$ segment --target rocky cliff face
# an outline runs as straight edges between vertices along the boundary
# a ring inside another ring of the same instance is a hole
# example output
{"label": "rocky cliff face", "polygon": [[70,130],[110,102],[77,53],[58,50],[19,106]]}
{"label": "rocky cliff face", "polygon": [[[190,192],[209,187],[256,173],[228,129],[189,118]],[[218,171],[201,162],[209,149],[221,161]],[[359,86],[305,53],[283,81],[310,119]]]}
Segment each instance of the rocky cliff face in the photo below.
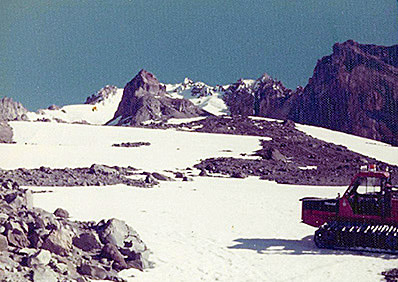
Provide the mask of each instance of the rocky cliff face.
{"label": "rocky cliff face", "polygon": [[3,97],[0,101],[0,120],[4,121],[21,120],[25,120],[26,118],[27,109],[25,108],[24,107],[21,103],[13,101],[13,98]]}
{"label": "rocky cliff face", "polygon": [[225,93],[224,98],[232,114],[261,116],[282,119],[291,119],[297,122],[320,126],[398,145],[398,45],[390,47],[360,44],[350,40],[343,43],[338,43],[333,46],[333,53],[319,60],[316,66],[312,77],[305,88],[299,87],[294,91],[285,88],[281,82],[264,75],[251,84],[241,80],[231,85]]}
{"label": "rocky cliff face", "polygon": [[289,114],[290,118],[298,122],[320,126],[398,145],[398,45],[389,47],[359,44],[353,41],[348,41],[341,44],[337,43],[333,47],[333,53],[319,60],[316,66],[312,77],[301,95],[297,96]]}
{"label": "rocky cliff face", "polygon": [[13,101],[13,98],[3,97],[0,101],[0,143],[12,143],[12,135],[13,137],[12,129],[7,122],[14,120],[27,120],[26,113],[28,112],[26,108],[24,108],[22,104],[18,102]]}
{"label": "rocky cliff face", "polygon": [[229,108],[232,115],[239,115],[248,116],[252,115],[272,118],[283,119],[287,117],[294,97],[297,91],[293,91],[287,88],[279,81],[272,78],[268,74],[263,74],[261,77],[254,81],[246,80],[239,80],[228,88],[225,93],[224,99]]}
{"label": "rocky cliff face", "polygon": [[160,84],[156,77],[152,74],[142,69],[124,88],[123,97],[115,114],[113,119],[106,124],[123,125],[139,125],[146,121],[159,121],[166,120],[170,118],[186,118],[207,115],[207,113],[194,105],[193,103],[185,99],[174,99],[168,96],[164,85]]}

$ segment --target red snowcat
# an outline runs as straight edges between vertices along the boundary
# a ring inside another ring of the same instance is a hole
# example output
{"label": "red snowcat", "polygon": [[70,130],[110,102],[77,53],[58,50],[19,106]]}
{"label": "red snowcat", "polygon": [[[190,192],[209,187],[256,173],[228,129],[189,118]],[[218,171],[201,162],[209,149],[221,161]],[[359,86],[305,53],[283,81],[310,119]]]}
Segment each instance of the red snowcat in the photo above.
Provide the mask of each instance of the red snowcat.
{"label": "red snowcat", "polygon": [[312,197],[308,197],[301,199],[302,203],[302,221],[306,224],[319,228],[315,231],[314,238],[315,245],[320,248],[366,250],[371,251],[398,252],[398,187],[391,186],[391,177],[389,172],[385,171],[377,171],[375,166],[370,166],[365,169],[354,176],[350,185],[342,197],[339,196],[333,199],[324,199]]}

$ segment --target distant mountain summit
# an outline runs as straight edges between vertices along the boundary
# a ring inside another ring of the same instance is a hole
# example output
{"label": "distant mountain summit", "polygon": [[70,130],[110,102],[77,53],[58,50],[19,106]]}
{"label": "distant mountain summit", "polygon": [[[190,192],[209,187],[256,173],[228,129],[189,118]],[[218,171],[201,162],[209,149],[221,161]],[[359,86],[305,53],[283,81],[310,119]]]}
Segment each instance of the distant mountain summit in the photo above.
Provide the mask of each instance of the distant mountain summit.
{"label": "distant mountain summit", "polygon": [[298,122],[324,127],[357,135],[393,144],[398,146],[398,44],[390,47],[362,44],[350,40],[343,43],[336,43],[333,47],[333,53],[320,59],[316,66],[312,77],[302,93],[297,97],[290,111],[289,117]]}
{"label": "distant mountain summit", "polygon": [[139,125],[149,121],[159,121],[166,120],[170,118],[188,118],[208,115],[208,113],[201,109],[185,98],[173,98],[168,95],[165,85],[161,84],[153,74],[145,70],[141,70],[131,81],[126,84],[123,91],[123,95],[117,110],[114,116],[107,124],[112,125]]}
{"label": "distant mountain summit", "polygon": [[231,114],[249,116],[251,115],[281,119],[285,119],[288,115],[291,105],[291,101],[295,92],[287,88],[279,81],[270,77],[268,74],[264,74],[256,80],[245,80],[241,79],[229,86],[224,95],[224,99],[229,108]]}

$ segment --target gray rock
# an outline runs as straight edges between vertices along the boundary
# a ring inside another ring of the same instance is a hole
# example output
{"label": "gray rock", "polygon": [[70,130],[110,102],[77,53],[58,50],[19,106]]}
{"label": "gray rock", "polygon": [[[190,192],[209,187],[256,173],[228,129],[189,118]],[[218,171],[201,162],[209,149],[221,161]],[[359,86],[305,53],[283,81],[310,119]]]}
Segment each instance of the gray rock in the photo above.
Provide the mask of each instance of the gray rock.
{"label": "gray rock", "polygon": [[160,183],[150,174],[148,175],[147,175],[145,179],[145,183],[153,185],[156,185]]}
{"label": "gray rock", "polygon": [[0,122],[0,143],[12,143],[13,141],[13,133],[12,129],[7,122],[1,121]]}
{"label": "gray rock", "polygon": [[69,269],[67,264],[63,263],[54,263],[54,270],[59,273],[63,274],[67,274]]}
{"label": "gray rock", "polygon": [[123,221],[114,218],[109,220],[104,224],[98,228],[98,232],[101,242],[105,244],[107,243],[111,243],[119,247],[124,247],[124,241],[131,236],[138,236],[137,232],[129,226]]}
{"label": "gray rock", "polygon": [[127,268],[127,265],[125,260],[122,254],[121,253],[115,245],[110,243],[107,243],[103,248],[101,252],[101,257],[107,258],[114,261],[118,263],[118,267],[119,265],[121,270]]}
{"label": "gray rock", "polygon": [[57,275],[51,268],[37,265],[39,266],[35,266],[32,271],[33,273],[32,277],[34,282],[57,282],[58,280]]}
{"label": "gray rock", "polygon": [[56,230],[52,230],[48,237],[44,240],[42,247],[44,249],[48,250],[53,253],[63,256],[67,256],[70,252],[72,248],[72,236],[71,232],[63,228],[62,229]]}
{"label": "gray rock", "polygon": [[162,174],[155,172],[151,174],[153,175],[152,176],[156,179],[162,181],[170,181],[173,179]]}
{"label": "gray rock", "polygon": [[9,244],[16,247],[23,248],[28,247],[30,243],[26,236],[21,230],[17,229],[12,229],[14,230],[9,230],[7,233],[7,237]]}
{"label": "gray rock", "polygon": [[94,174],[101,174],[110,175],[117,174],[117,170],[114,169],[110,167],[103,165],[97,164],[93,164],[90,168],[91,172]]}
{"label": "gray rock", "polygon": [[8,247],[8,242],[6,237],[2,235],[0,235],[0,252],[7,251]]}
{"label": "gray rock", "polygon": [[67,210],[66,212],[66,210],[61,208],[57,208],[54,212],[54,215],[61,218],[69,218],[69,214]]}
{"label": "gray rock", "polygon": [[95,249],[100,249],[101,247],[101,245],[97,238],[94,234],[90,233],[86,232],[88,233],[84,233],[77,237],[77,236],[73,238],[73,245],[85,251],[91,251]]}
{"label": "gray rock", "polygon": [[33,266],[34,265],[48,265],[52,257],[51,253],[47,250],[43,249],[41,250],[40,250],[32,256],[29,259],[29,265]]}
{"label": "gray rock", "polygon": [[60,107],[54,104],[53,104],[49,106],[48,109],[49,110],[60,110]]}
{"label": "gray rock", "polygon": [[93,265],[87,264],[83,264],[77,269],[79,274],[83,275],[87,275],[93,278],[98,279],[106,279],[108,275],[107,276],[107,271],[101,267]]}

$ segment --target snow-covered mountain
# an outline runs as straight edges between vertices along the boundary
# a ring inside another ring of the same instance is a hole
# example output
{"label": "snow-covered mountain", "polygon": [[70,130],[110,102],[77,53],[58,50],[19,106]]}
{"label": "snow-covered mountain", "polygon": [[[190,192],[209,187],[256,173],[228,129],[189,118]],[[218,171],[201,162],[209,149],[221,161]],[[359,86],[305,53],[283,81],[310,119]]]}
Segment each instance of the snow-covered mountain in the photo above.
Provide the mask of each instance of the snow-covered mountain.
{"label": "snow-covered mountain", "polygon": [[34,121],[38,120],[41,121],[48,121],[72,123],[86,123],[98,125],[104,124],[112,118],[117,109],[123,94],[123,89],[113,86],[107,85],[92,96],[88,97],[85,104],[68,105],[61,107],[52,106],[47,109],[41,109],[36,112],[30,112],[26,113],[29,120]]}
{"label": "snow-covered mountain", "polygon": [[230,113],[228,108],[223,99],[224,94],[229,85],[221,86],[220,85],[214,86],[210,86],[202,82],[195,82],[186,77],[182,83],[174,84],[165,84],[168,95],[173,98],[184,98],[190,100],[193,104],[214,115],[221,115]]}
{"label": "snow-covered mountain", "polygon": [[[30,121],[48,121],[72,123],[86,123],[98,125],[103,125],[112,119],[122,99],[124,89],[111,85],[107,85],[96,93],[88,97],[84,104],[67,105],[62,107],[51,106],[47,109],[41,109],[35,112],[27,112],[26,115]],[[174,99],[186,99],[190,101],[196,106],[214,115],[230,114],[228,108],[223,100],[223,95],[228,86],[209,86],[202,82],[194,82],[186,77],[182,83],[174,84],[162,84],[166,87],[167,97]]]}

